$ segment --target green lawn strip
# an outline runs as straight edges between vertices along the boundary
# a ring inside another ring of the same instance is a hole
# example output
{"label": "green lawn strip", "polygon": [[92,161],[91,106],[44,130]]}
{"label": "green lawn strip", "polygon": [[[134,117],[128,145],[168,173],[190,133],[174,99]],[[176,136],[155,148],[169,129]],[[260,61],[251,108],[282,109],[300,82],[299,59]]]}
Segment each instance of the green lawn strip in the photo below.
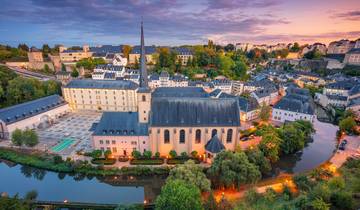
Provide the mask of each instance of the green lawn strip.
{"label": "green lawn strip", "polygon": [[[167,164],[173,165],[176,164],[183,164],[187,161],[190,160],[190,159],[185,158],[175,158],[173,159],[169,159],[167,160]],[[192,160],[197,164],[198,164],[201,162],[197,159],[191,159],[191,160]]]}
{"label": "green lawn strip", "polygon": [[111,158],[107,159],[103,158],[95,158],[97,159],[93,159],[91,162],[94,164],[98,164],[96,165],[102,164],[107,165],[111,165],[115,164],[116,160],[117,159]]}
{"label": "green lawn strip", "polygon": [[165,162],[164,161],[163,159],[132,159],[130,162],[130,164],[135,165],[161,165]]}
{"label": "green lawn strip", "polygon": [[104,169],[102,166],[94,167],[89,164],[80,163],[76,163],[67,161],[61,163],[55,164],[53,161],[53,156],[51,155],[45,157],[41,155],[31,154],[25,154],[21,152],[12,149],[0,148],[0,159],[2,159],[29,166],[41,169],[58,172],[67,173],[78,173],[88,175],[110,176],[117,175],[128,175],[141,176],[164,175],[168,175],[170,168],[166,166],[158,167],[134,166],[136,167],[122,167],[121,169],[117,168],[108,168]]}

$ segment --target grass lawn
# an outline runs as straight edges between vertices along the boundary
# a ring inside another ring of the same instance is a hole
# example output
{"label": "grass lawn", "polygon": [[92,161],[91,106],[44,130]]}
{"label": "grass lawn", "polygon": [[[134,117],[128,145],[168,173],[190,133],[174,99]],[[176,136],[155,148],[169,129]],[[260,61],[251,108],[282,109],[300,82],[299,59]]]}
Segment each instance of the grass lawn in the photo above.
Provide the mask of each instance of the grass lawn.
{"label": "grass lawn", "polygon": [[115,164],[116,160],[117,159],[111,158],[107,159],[103,158],[95,158],[97,159],[93,159],[91,162],[94,164],[98,164],[96,165],[102,164],[107,165],[111,165]]}
{"label": "grass lawn", "polygon": [[163,159],[132,159],[130,162],[130,164],[135,165],[161,165],[165,162],[164,161]]}

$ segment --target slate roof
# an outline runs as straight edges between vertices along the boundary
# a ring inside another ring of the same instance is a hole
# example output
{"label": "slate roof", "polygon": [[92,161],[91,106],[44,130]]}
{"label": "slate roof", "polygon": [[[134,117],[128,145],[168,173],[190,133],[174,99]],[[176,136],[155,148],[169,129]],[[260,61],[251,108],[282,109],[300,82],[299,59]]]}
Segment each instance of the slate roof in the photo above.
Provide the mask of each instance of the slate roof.
{"label": "slate roof", "polygon": [[171,50],[173,50],[179,55],[191,55],[193,54],[192,50],[188,49],[190,48],[182,47],[176,47]]}
{"label": "slate roof", "polygon": [[[145,46],[145,53],[148,54],[152,54],[156,53],[156,47],[154,46]],[[140,54],[141,50],[141,46],[134,46],[130,54]]]}
{"label": "slate roof", "polygon": [[214,136],[209,140],[205,146],[205,150],[212,153],[218,153],[225,149],[225,147],[222,143],[217,136],[216,134],[215,136]]}
{"label": "slate roof", "polygon": [[209,97],[209,94],[205,92],[203,88],[199,87],[158,87],[160,88],[156,88],[154,92],[152,93],[152,97],[203,97]]}
{"label": "slate roof", "polygon": [[225,93],[221,93],[219,97],[220,98],[236,98],[238,99],[238,103],[240,110],[240,111],[247,112],[252,111],[259,108],[259,104],[255,98],[251,97],[247,98],[240,96],[236,96],[229,94]]}
{"label": "slate roof", "polygon": [[310,104],[310,103],[306,101],[301,99],[303,96],[292,94],[291,94],[284,97],[277,103],[274,106],[275,109],[285,110],[289,111],[296,112],[300,113],[313,115],[314,114],[314,110]]}
{"label": "slate roof", "polygon": [[186,97],[182,98],[160,97],[158,98],[152,98],[152,110],[150,120],[152,126],[157,126],[161,127],[170,126],[196,127],[211,126],[240,126],[239,110],[237,100],[232,98],[224,99],[202,98],[192,98]]}
{"label": "slate roof", "polygon": [[347,54],[360,54],[360,48],[354,48],[350,50]]}
{"label": "slate roof", "polygon": [[221,90],[220,89],[216,89],[214,90],[208,94],[212,97],[218,97],[219,95],[220,93],[221,95]]}
{"label": "slate roof", "polygon": [[276,90],[275,86],[270,86],[267,88],[262,88],[257,90],[253,92],[258,98],[262,98],[268,96],[273,93],[277,92],[277,88]]}
{"label": "slate roof", "polygon": [[340,81],[333,83],[327,84],[325,87],[328,89],[336,89],[345,90],[349,90],[354,87],[357,83],[354,81],[350,80],[346,80],[344,81]]}
{"label": "slate roof", "polygon": [[350,96],[355,95],[360,93],[360,84],[359,84],[357,85],[356,85],[352,88],[351,89],[349,93]]}
{"label": "slate roof", "polygon": [[123,45],[119,45],[115,46],[111,45],[101,45],[103,46],[95,47],[90,47],[90,51],[96,53],[106,53],[104,54],[111,53],[122,53],[122,51]]}
{"label": "slate roof", "polygon": [[360,105],[360,97],[356,97],[358,98],[354,98],[349,101],[349,103],[348,107],[356,106]]}
{"label": "slate roof", "polygon": [[310,91],[308,89],[300,88],[293,86],[291,86],[287,88],[286,91],[287,94],[296,94],[301,95],[310,96]]}
{"label": "slate roof", "polygon": [[97,124],[93,135],[98,136],[148,136],[148,125],[145,123],[139,123],[138,118],[138,112],[104,112],[101,118],[99,123]]}
{"label": "slate roof", "polygon": [[169,77],[169,73],[166,71],[161,71],[160,76],[161,77]]}
{"label": "slate roof", "polygon": [[149,76],[149,80],[159,80],[159,75],[156,73],[154,73]]}
{"label": "slate roof", "polygon": [[99,69],[113,71],[122,71],[124,67],[123,66],[119,66],[111,64],[100,64],[96,66],[95,69]]}
{"label": "slate roof", "polygon": [[346,101],[347,101],[347,96],[335,95],[327,95],[327,97],[331,100]]}
{"label": "slate roof", "polygon": [[52,95],[46,97],[23,103],[17,105],[2,109],[0,109],[0,119],[7,124],[11,124],[39,114],[43,113],[61,106],[67,103],[58,95]]}
{"label": "slate roof", "polygon": [[125,90],[129,89],[134,90],[138,88],[137,84],[131,81],[125,80],[115,80],[117,81],[109,80],[99,80],[85,79],[81,80],[77,79],[79,80],[74,80],[70,81],[67,85],[63,86],[66,88],[74,88],[91,89],[89,88],[96,89],[116,89]]}

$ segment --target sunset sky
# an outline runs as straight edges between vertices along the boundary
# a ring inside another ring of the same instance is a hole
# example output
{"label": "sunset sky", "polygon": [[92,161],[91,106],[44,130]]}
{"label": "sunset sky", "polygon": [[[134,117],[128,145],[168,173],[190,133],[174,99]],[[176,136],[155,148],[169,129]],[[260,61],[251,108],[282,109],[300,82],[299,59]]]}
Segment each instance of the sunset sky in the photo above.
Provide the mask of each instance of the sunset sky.
{"label": "sunset sky", "polygon": [[21,43],[40,46],[44,43],[53,44],[77,45],[88,44],[139,44],[139,37],[141,16],[143,16],[146,40],[146,44],[163,45],[202,44],[211,39],[220,44],[243,42],[271,44],[281,42],[293,42],[308,43],[321,42],[326,43],[343,38],[352,39],[360,39],[360,0],[106,0],[0,0],[1,5],[0,14],[0,43],[14,45]]}

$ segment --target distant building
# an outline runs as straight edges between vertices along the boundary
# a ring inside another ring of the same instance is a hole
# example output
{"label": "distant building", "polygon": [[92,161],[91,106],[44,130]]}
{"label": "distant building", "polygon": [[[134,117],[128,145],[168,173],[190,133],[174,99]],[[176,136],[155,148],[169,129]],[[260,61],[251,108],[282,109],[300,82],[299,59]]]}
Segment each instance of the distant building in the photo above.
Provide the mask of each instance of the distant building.
{"label": "distant building", "polygon": [[[146,59],[146,63],[149,64],[155,64],[156,62],[155,58],[154,60],[154,56],[157,52],[156,51],[156,47],[154,46],[145,46],[145,48],[146,56],[145,54]],[[140,57],[141,47],[139,46],[134,46],[132,50],[129,55],[129,64],[135,64],[136,62],[140,63],[139,61]]]}
{"label": "distant building", "polygon": [[113,79],[115,80],[117,78],[124,77],[126,72],[126,70],[124,66],[120,66],[111,64],[103,64],[101,65],[97,65],[95,68],[93,73],[92,74],[92,78],[95,79],[107,79],[106,74],[111,74],[114,76],[109,78],[110,79],[114,78]]}
{"label": "distant building", "polygon": [[175,51],[177,55],[177,59],[182,61],[181,62],[181,63],[183,66],[187,65],[188,61],[193,59],[193,53],[190,49],[183,47],[179,47],[171,49]]}
{"label": "distant building", "polygon": [[36,70],[43,69],[44,69],[46,65],[50,70],[54,70],[54,66],[52,62],[47,59],[47,61],[44,60],[42,51],[34,47],[31,47],[28,53],[27,52],[29,62],[27,68]]}
{"label": "distant building", "polygon": [[59,47],[59,51],[60,59],[62,63],[74,63],[82,59],[92,57],[93,52],[90,51],[90,47],[88,45],[84,45],[82,49],[83,50],[77,50],[67,49],[66,47],[62,46]]}
{"label": "distant building", "polygon": [[353,48],[355,47],[355,43],[354,41],[344,40],[339,40],[341,41],[336,41],[332,42],[329,44],[327,53],[330,54],[345,54]]}
{"label": "distant building", "polygon": [[72,110],[87,110],[118,111],[133,112],[137,110],[137,96],[136,91],[139,85],[131,81],[125,80],[116,81],[106,80],[97,80],[85,79],[83,80],[72,80],[66,85],[62,88],[64,99],[68,102],[69,106]]}
{"label": "distant building", "polygon": [[283,122],[288,121],[307,120],[312,122],[315,118],[314,109],[311,102],[311,97],[308,91],[302,89],[296,88],[288,88],[285,96],[278,102],[273,106],[272,115],[272,120],[277,121]]}
{"label": "distant building", "polygon": [[351,65],[355,65],[359,66],[360,64],[360,48],[354,48],[347,52],[344,59],[344,63]]}
{"label": "distant building", "polygon": [[8,108],[0,109],[0,139],[11,139],[12,132],[16,129],[33,129],[50,124],[55,120],[59,118],[69,112],[69,108],[67,103],[58,95],[49,96],[9,107]]}

